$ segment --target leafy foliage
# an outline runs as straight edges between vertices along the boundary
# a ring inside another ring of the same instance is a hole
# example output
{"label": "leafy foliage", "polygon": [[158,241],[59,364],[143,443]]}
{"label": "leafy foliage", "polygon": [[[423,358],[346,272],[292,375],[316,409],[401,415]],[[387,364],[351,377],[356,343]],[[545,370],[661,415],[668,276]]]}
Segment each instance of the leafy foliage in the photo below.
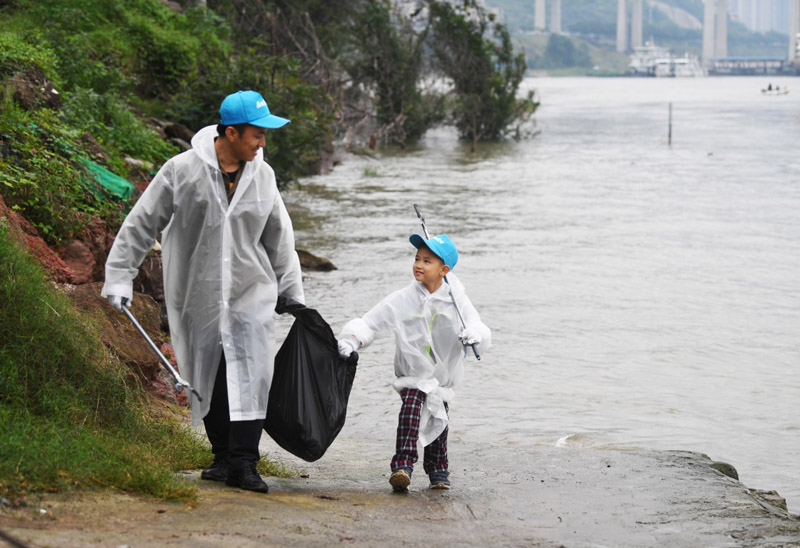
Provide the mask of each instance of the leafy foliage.
{"label": "leafy foliage", "polygon": [[[76,136],[89,131],[109,154],[108,166],[122,175],[127,175],[126,156],[159,165],[178,151],[146,125],[147,116],[161,116],[196,130],[218,121],[218,109],[223,97],[239,89],[258,89],[276,110],[292,120],[291,135],[276,136],[271,143],[271,161],[281,184],[313,171],[330,132],[331,115],[330,98],[302,78],[296,63],[268,51],[272,46],[261,37],[233,33],[229,21],[205,8],[189,8],[185,14],[175,13],[158,0],[133,0],[125,3],[96,0],[19,0],[9,7],[0,7],[0,13],[8,17],[10,31],[0,36],[0,43],[11,42],[16,46],[3,51],[17,52],[8,64],[18,63],[21,58],[43,69],[50,80],[60,82],[64,106],[62,115],[63,131]],[[0,53],[0,78],[4,63]],[[48,27],[46,35],[37,30]]]}
{"label": "leafy foliage", "polygon": [[46,46],[26,42],[20,33],[12,29],[2,29],[0,33],[0,78],[11,75],[15,72],[36,67],[53,77],[56,73],[56,68],[58,61],[54,51]]}
{"label": "leafy foliage", "polygon": [[80,135],[89,131],[112,157],[111,164],[116,170],[124,172],[126,168],[121,159],[127,156],[157,164],[179,151],[176,146],[162,139],[114,92],[99,94],[88,88],[78,87],[66,95],[60,119],[70,128],[73,134]]}
{"label": "leafy foliage", "polygon": [[304,82],[301,76],[299,64],[290,58],[272,57],[270,69],[271,78],[264,87],[268,102],[280,109],[279,114],[287,113],[291,121],[291,131],[267,131],[267,144],[265,156],[280,178],[280,173],[289,173],[297,175],[311,175],[319,172],[320,152],[330,138],[332,115],[324,106],[331,99],[318,87]]}
{"label": "leafy foliage", "polygon": [[408,140],[413,141],[418,139],[435,123],[443,119],[441,99],[433,94],[424,97],[419,85],[422,76],[424,60],[424,48],[429,28],[427,24],[420,31],[415,31],[412,18],[407,18],[393,10],[391,2],[386,0],[368,3],[354,20],[350,34],[355,60],[349,69],[354,78],[373,87],[377,96],[377,122],[390,130],[390,134],[394,141],[402,145]]}
{"label": "leafy foliage", "polygon": [[431,3],[431,15],[433,19],[433,36],[432,47],[437,65],[445,75],[453,81],[456,99],[454,110],[455,123],[462,138],[471,140],[473,144],[481,140],[497,140],[510,131],[511,126],[525,121],[535,110],[538,105],[533,99],[533,91],[524,99],[517,99],[516,94],[526,70],[525,54],[515,52],[507,28],[503,25],[493,23],[493,17],[488,14],[472,0],[465,0],[456,6],[441,2]]}
{"label": "leafy foliage", "polygon": [[73,238],[84,229],[94,215],[113,222],[120,210],[120,204],[104,198],[100,187],[88,176],[75,155],[80,148],[68,134],[64,133],[56,114],[52,110],[43,109],[31,112],[23,111],[7,97],[0,105],[0,134],[7,136],[6,153],[0,157],[0,191],[12,208],[22,213],[51,244],[58,244]]}

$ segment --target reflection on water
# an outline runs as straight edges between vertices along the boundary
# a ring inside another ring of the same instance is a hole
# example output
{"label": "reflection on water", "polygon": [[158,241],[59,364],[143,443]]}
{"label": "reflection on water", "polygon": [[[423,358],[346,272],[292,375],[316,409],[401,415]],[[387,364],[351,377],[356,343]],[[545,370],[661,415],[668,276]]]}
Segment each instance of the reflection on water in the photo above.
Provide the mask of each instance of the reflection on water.
{"label": "reflection on water", "polygon": [[[454,452],[478,443],[567,445],[694,450],[734,464],[748,487],[779,490],[795,513],[800,505],[800,423],[798,418],[800,305],[800,159],[800,102],[797,95],[761,96],[762,82],[755,78],[653,79],[528,79],[543,104],[537,115],[539,135],[533,140],[481,146],[474,156],[446,128],[430,133],[418,148],[383,155],[379,160],[351,156],[330,175],[306,180],[285,195],[296,208],[298,246],[333,260],[337,271],[310,275],[306,281],[307,300],[324,314],[335,330],[411,280],[412,249],[406,237],[419,229],[412,204],[419,204],[432,233],[448,232],[460,249],[457,271],[485,322],[493,329],[495,347],[478,362],[470,358],[466,377],[451,408]],[[399,399],[391,388],[393,344],[381,340],[363,354],[343,435],[383,439],[391,455]],[[668,103],[673,102],[673,144],[667,145]]]}

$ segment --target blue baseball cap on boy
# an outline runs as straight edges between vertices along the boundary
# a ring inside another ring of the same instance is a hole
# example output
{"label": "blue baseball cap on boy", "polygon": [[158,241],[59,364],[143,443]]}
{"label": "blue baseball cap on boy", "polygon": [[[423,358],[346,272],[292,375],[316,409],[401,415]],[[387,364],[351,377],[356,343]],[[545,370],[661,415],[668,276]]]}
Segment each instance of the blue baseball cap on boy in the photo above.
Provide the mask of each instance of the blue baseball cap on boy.
{"label": "blue baseball cap on boy", "polygon": [[239,91],[226,97],[223,101],[220,108],[220,123],[225,126],[245,123],[264,128],[273,129],[279,128],[290,122],[288,119],[272,115],[262,95],[255,91]]}
{"label": "blue baseball cap on boy", "polygon": [[414,234],[409,237],[410,243],[418,249],[423,245],[430,249],[434,254],[441,258],[445,265],[453,269],[458,261],[458,253],[455,245],[448,236],[444,234],[435,236],[427,240],[418,234]]}

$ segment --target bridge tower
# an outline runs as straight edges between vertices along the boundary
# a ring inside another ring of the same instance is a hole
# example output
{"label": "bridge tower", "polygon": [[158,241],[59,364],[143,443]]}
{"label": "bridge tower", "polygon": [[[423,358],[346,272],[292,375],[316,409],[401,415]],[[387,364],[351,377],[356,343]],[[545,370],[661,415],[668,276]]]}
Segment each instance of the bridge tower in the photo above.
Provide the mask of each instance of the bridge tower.
{"label": "bridge tower", "polygon": [[642,0],[632,0],[631,9],[631,48],[639,47],[643,45],[643,13]]}
{"label": "bridge tower", "polygon": [[794,62],[796,65],[800,57],[798,54],[798,33],[800,33],[800,0],[791,0],[790,15],[790,34],[788,58],[789,63]]}
{"label": "bridge tower", "polygon": [[717,0],[716,11],[715,46],[715,56],[720,57],[727,57],[727,0]]}
{"label": "bridge tower", "polygon": [[703,35],[703,43],[702,47],[703,61],[705,65],[709,65],[711,57],[714,57],[715,51],[715,0],[704,0]]}
{"label": "bridge tower", "polygon": [[618,0],[616,38],[616,51],[623,53],[628,50],[627,29],[627,5],[626,0]]}
{"label": "bridge tower", "polygon": [[544,31],[546,28],[546,0],[536,0],[535,4],[534,21],[534,29],[540,31]]}
{"label": "bridge tower", "polygon": [[617,39],[616,43],[618,52],[625,52],[630,48],[637,47],[643,45],[643,0],[631,0],[630,41],[628,33],[628,19],[627,0],[618,0],[617,19]]}
{"label": "bridge tower", "polygon": [[704,0],[705,4],[703,22],[703,61],[708,66],[712,57],[727,57],[727,0]]}
{"label": "bridge tower", "polygon": [[[560,34],[562,31],[562,25],[561,0],[550,0],[550,13],[549,30],[551,33]],[[536,0],[534,10],[534,29],[540,31],[544,31],[547,26],[546,21],[546,0]]]}
{"label": "bridge tower", "polygon": [[562,19],[561,12],[561,0],[551,0],[551,11],[550,28],[550,32],[555,34],[559,34],[562,32],[561,23]]}

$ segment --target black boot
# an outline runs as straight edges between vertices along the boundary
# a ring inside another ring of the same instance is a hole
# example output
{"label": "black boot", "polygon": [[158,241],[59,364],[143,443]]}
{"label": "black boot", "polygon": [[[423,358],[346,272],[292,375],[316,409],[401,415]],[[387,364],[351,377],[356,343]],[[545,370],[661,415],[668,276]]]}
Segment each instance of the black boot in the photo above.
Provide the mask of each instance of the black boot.
{"label": "black boot", "polygon": [[255,463],[249,463],[241,465],[229,467],[226,481],[226,485],[243,489],[264,493],[268,493],[268,486],[257,472]]}
{"label": "black boot", "polygon": [[215,460],[211,467],[202,471],[200,475],[201,479],[223,482],[227,481],[228,473],[228,462],[226,458],[222,460]]}

